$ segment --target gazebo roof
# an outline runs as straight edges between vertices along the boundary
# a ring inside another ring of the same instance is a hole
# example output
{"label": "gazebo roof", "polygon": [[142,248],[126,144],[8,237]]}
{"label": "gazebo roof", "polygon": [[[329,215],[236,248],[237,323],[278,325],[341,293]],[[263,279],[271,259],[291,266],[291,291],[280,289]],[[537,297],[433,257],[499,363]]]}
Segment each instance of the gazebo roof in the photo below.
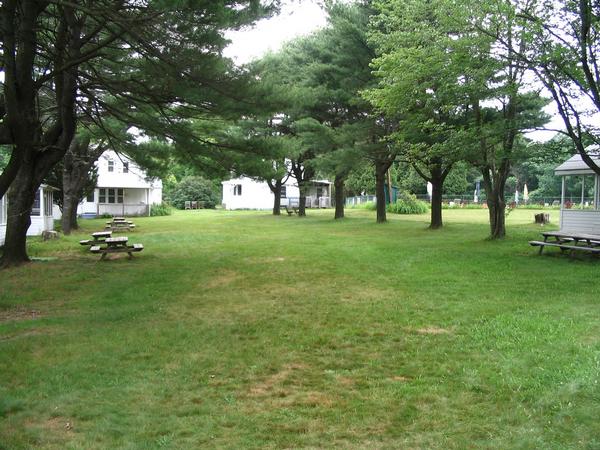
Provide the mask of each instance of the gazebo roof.
{"label": "gazebo roof", "polygon": [[[573,156],[559,166],[555,168],[555,175],[579,175],[594,174],[595,172],[584,162],[579,154]],[[596,153],[590,155],[596,164],[600,165],[600,154]]]}

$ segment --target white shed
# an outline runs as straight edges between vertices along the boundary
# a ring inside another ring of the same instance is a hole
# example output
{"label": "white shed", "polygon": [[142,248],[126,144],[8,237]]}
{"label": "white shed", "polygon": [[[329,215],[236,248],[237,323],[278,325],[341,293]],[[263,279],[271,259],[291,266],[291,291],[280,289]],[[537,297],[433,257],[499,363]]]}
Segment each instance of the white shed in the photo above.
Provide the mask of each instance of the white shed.
{"label": "white shed", "polygon": [[[222,182],[223,188],[223,198],[222,202],[225,209],[232,210],[246,209],[259,210],[273,209],[274,197],[267,183],[259,181],[246,177],[241,177]],[[331,206],[331,182],[324,180],[316,180],[308,183],[306,202],[306,207],[311,208],[326,208]],[[288,178],[281,190],[281,206],[298,206],[300,195],[298,185],[294,179]]]}
{"label": "white shed", "polygon": [[[555,169],[555,175],[562,177],[562,186],[560,220],[560,229],[564,231],[574,231],[589,234],[600,234],[600,178],[582,159],[580,155],[575,155]],[[600,154],[591,156],[595,163],[600,165]]]}

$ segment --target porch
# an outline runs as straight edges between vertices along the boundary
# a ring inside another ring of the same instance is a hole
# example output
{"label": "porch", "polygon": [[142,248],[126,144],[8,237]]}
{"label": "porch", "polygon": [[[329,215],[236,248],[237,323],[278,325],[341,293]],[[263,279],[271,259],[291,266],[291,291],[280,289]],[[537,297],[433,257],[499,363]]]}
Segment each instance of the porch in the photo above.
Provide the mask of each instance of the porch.
{"label": "porch", "polygon": [[[564,163],[555,169],[555,174],[562,178],[561,199],[560,226],[561,231],[568,231],[591,234],[600,234],[600,177],[583,161],[579,155],[575,155]],[[600,164],[600,156],[594,156],[593,158],[597,164]]]}
{"label": "porch", "polygon": [[54,188],[43,184],[36,193],[30,216],[31,224],[27,232],[27,236],[34,236],[42,234],[45,231],[50,231],[54,229],[53,206],[53,194]]}
{"label": "porch", "polygon": [[[306,193],[306,208],[329,208],[332,206],[331,197],[331,182],[327,181],[312,181],[307,183],[305,187]],[[286,197],[282,196],[281,202],[282,206],[295,207],[299,206],[299,197]]]}
{"label": "porch", "polygon": [[97,202],[95,205],[95,212],[97,216],[101,216],[105,214],[116,216],[150,216],[150,188],[97,188]]}

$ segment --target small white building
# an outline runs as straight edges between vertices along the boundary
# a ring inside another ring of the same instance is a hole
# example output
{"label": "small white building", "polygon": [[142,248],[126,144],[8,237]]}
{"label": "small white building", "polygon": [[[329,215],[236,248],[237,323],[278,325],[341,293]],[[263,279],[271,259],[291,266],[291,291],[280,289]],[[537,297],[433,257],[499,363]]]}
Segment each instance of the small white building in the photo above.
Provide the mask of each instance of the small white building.
{"label": "small white building", "polygon": [[[35,236],[40,235],[45,231],[51,231],[54,229],[53,206],[53,192],[55,189],[46,185],[41,185],[36,194],[30,215],[31,224],[27,231],[27,236]],[[8,208],[8,201],[6,196],[0,199],[0,245],[4,245],[6,232]]]}
{"label": "small white building", "polygon": [[[590,234],[600,234],[600,178],[582,159],[580,155],[575,155],[555,169],[555,175],[562,177],[562,186],[560,220],[560,230]],[[592,158],[596,164],[600,164],[600,155],[594,155]]]}
{"label": "small white building", "polygon": [[[223,190],[223,198],[222,202],[225,209],[230,210],[248,209],[257,210],[268,210],[273,208],[274,200],[274,196],[266,182],[259,181],[246,177],[241,177],[222,182]],[[331,182],[324,180],[316,180],[310,182],[308,188],[306,198],[306,208],[327,208],[331,206]],[[282,187],[280,192],[282,206],[298,206],[300,194],[298,185],[294,179],[289,178]]]}
{"label": "small white building", "polygon": [[96,163],[98,174],[97,188],[78,206],[78,215],[93,217],[105,214],[124,216],[145,216],[150,215],[150,205],[162,203],[162,180],[154,178],[149,178],[143,169],[128,158],[109,149],[103,153]]}

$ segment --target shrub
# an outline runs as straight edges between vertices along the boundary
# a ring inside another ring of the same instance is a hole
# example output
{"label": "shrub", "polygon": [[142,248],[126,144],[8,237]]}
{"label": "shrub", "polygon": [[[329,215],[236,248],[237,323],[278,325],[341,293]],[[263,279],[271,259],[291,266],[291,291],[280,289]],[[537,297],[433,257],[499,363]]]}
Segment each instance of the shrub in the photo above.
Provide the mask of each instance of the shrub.
{"label": "shrub", "polygon": [[196,201],[203,204],[204,208],[214,209],[216,205],[220,202],[219,194],[215,190],[211,182],[201,177],[194,176],[190,176],[182,179],[173,190],[170,194],[170,203],[175,207],[179,209],[184,209],[186,201]]}
{"label": "shrub", "polygon": [[423,214],[429,212],[429,204],[423,201],[417,199],[415,195],[413,194],[402,192],[404,193],[400,193],[396,202],[387,206],[387,211],[391,213],[402,214]]}
{"label": "shrub", "polygon": [[152,204],[151,207],[150,212],[150,216],[164,216],[171,215],[172,211],[172,210],[171,206],[166,203],[162,203],[160,204]]}
{"label": "shrub", "polygon": [[100,218],[109,219],[113,217],[113,215],[109,213],[102,213],[104,214],[100,215]]}

